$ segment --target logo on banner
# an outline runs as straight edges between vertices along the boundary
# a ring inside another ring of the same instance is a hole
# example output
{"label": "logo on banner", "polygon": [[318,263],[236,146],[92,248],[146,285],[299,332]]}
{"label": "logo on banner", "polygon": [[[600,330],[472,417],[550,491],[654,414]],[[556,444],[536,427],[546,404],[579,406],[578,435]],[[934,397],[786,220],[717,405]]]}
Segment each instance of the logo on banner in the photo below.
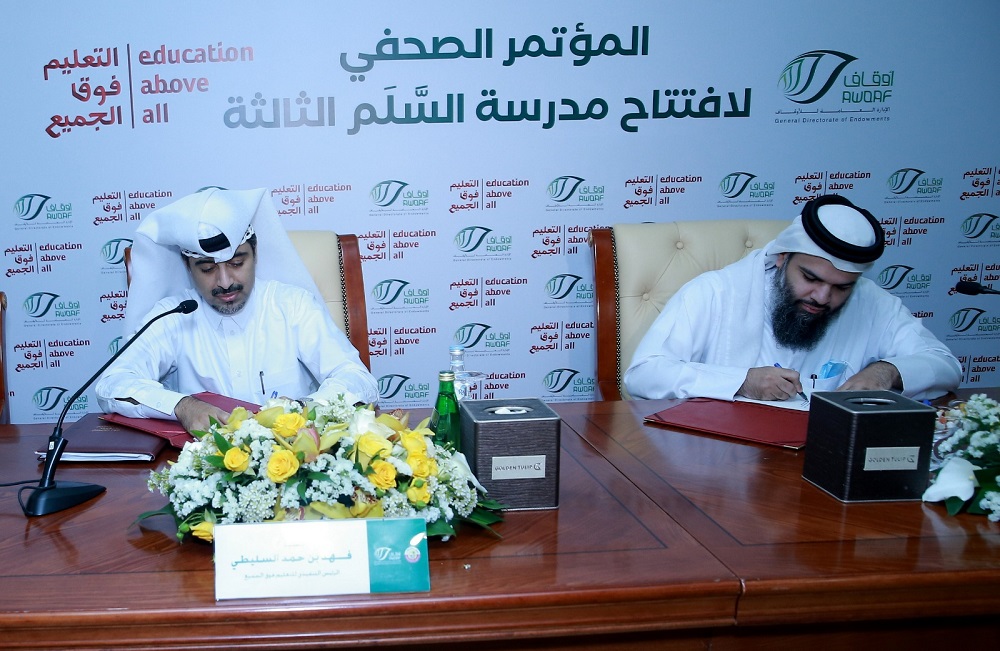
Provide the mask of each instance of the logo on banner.
{"label": "logo on banner", "polygon": [[473,224],[458,231],[453,240],[455,247],[463,254],[460,259],[474,258],[478,259],[489,258],[510,258],[512,251],[512,236],[496,234],[493,230],[487,227]]}
{"label": "logo on banner", "polygon": [[932,274],[916,272],[914,268],[904,264],[896,264],[884,268],[880,273],[876,282],[884,289],[902,295],[928,295],[932,279]]}
{"label": "logo on banner", "polygon": [[125,238],[115,238],[106,242],[102,247],[101,251],[104,258],[105,262],[111,265],[122,265],[124,262],[125,250],[132,245],[133,240]]}
{"label": "logo on banner", "polygon": [[559,210],[563,209],[576,210],[589,210],[600,209],[603,204],[605,189],[603,185],[584,185],[585,179],[581,177],[568,175],[558,177],[552,180],[547,187],[547,194],[554,203],[547,206],[547,210]]}
{"label": "logo on banner", "polygon": [[719,190],[725,200],[718,203],[723,206],[743,205],[748,206],[756,206],[773,205],[775,185],[773,181],[760,180],[757,176],[749,172],[737,171],[726,175],[719,183]]}
{"label": "logo on banner", "polygon": [[886,199],[891,202],[904,198],[909,201],[918,200],[927,200],[940,201],[943,185],[943,178],[926,176],[925,171],[914,168],[901,168],[892,173],[885,183],[893,197]]}
{"label": "logo on banner", "polygon": [[964,236],[970,240],[978,240],[984,236],[989,239],[996,239],[1000,240],[1000,222],[998,216],[985,212],[971,215],[962,221],[961,228]]}
{"label": "logo on banner", "polygon": [[835,84],[841,71],[857,58],[848,54],[832,50],[815,50],[801,54],[786,65],[779,78],[779,85],[786,98],[798,104],[811,104],[822,98]]}
{"label": "logo on banner", "polygon": [[561,305],[580,303],[590,304],[594,298],[594,283],[582,282],[583,278],[575,274],[563,273],[551,277],[546,284],[545,289],[546,293],[551,300],[551,307],[557,303]]}
{"label": "logo on banner", "polygon": [[401,401],[406,404],[426,405],[428,400],[432,399],[430,383],[411,381],[411,377],[401,374],[388,374],[378,378],[379,395],[380,399]]}
{"label": "logo on banner", "polygon": [[502,332],[495,330],[492,326],[483,323],[471,322],[460,326],[453,335],[454,343],[464,346],[467,352],[485,352],[510,354],[511,337],[509,332]]}
{"label": "logo on banner", "polygon": [[798,106],[791,110],[778,110],[775,123],[828,125],[853,123],[890,122],[888,101],[893,97],[894,71],[885,72],[860,70],[846,75],[845,68],[859,59],[849,54],[834,50],[813,50],[797,56],[786,65],[779,76],[778,87],[787,99]]}
{"label": "logo on banner", "polygon": [[390,278],[379,282],[371,289],[371,295],[378,305],[414,311],[427,311],[429,303],[429,289],[412,287],[410,282],[402,279]]}
{"label": "logo on banner", "polygon": [[583,376],[578,370],[570,368],[559,368],[551,371],[544,376],[542,382],[548,392],[579,400],[587,400],[592,399],[596,391],[596,382],[593,377]]}
{"label": "logo on banner", "polygon": [[979,336],[989,333],[995,333],[1000,334],[1000,317],[990,317],[985,310],[975,307],[965,307],[953,313],[949,321],[952,330],[957,333],[970,333]]}
{"label": "logo on banner", "polygon": [[491,326],[481,323],[466,323],[456,330],[452,338],[455,343],[462,346],[467,350],[474,348],[478,345]]}
{"label": "logo on banner", "polygon": [[60,406],[63,396],[69,391],[63,387],[51,386],[38,389],[33,395],[32,400],[37,409],[48,412],[54,410]]}
{"label": "logo on banner", "polygon": [[389,209],[401,211],[426,212],[429,200],[429,192],[426,190],[406,189],[410,187],[408,183],[399,180],[389,179],[376,184],[369,193],[369,197],[376,206],[383,209]]}
{"label": "logo on banner", "polygon": [[33,221],[42,214],[46,206],[46,202],[52,197],[41,194],[27,194],[20,197],[14,204],[14,212],[17,217],[23,221]]}

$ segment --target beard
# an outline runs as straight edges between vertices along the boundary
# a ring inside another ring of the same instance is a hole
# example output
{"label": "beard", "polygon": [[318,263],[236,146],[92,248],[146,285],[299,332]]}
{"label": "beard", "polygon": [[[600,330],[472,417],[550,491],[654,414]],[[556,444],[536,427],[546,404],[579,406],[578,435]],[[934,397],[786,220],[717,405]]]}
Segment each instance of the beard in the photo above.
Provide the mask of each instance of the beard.
{"label": "beard", "polygon": [[801,302],[817,307],[822,307],[812,301],[797,299],[788,284],[785,271],[787,264],[776,270],[772,277],[773,299],[774,303],[771,310],[771,324],[775,339],[780,346],[796,350],[808,351],[813,349],[823,337],[843,305],[831,310],[827,308],[824,312],[813,314],[799,308]]}
{"label": "beard", "polygon": [[[210,302],[211,307],[216,311],[221,314],[228,316],[238,313],[246,306],[246,299],[229,303],[224,303]],[[214,288],[211,293],[213,297],[234,292],[242,291],[244,288],[243,284],[236,283],[227,288]]]}

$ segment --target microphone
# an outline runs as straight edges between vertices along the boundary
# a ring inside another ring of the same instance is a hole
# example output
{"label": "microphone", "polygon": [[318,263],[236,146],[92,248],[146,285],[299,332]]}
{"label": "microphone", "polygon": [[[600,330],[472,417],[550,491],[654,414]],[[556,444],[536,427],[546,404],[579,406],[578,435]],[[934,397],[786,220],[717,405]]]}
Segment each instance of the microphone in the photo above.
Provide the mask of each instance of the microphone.
{"label": "microphone", "polygon": [[96,379],[148,328],[156,321],[171,314],[177,313],[188,314],[199,308],[197,301],[189,299],[180,303],[177,307],[162,313],[151,319],[111,356],[103,366],[80,387],[66,403],[49,438],[41,478],[37,486],[28,486],[20,490],[33,490],[26,502],[21,501],[21,492],[17,494],[25,516],[40,516],[66,509],[86,501],[100,494],[106,490],[104,486],[75,482],[61,481],[57,482],[53,479],[57,464],[68,441],[62,435],[63,422],[71,406]]}
{"label": "microphone", "polygon": [[962,294],[970,295],[987,294],[1000,294],[1000,290],[998,290],[983,286],[979,283],[974,281],[958,281],[955,287],[956,291]]}

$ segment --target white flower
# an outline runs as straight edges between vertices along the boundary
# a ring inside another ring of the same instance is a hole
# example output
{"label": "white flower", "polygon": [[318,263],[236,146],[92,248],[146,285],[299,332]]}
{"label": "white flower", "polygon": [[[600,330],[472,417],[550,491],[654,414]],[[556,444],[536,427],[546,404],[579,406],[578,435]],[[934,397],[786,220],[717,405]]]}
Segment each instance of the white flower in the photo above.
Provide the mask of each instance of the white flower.
{"label": "white flower", "polygon": [[936,479],[932,485],[927,488],[922,497],[923,502],[936,502],[945,500],[951,497],[959,497],[964,501],[972,497],[978,484],[972,471],[980,469],[967,460],[959,457],[951,457],[942,466]]}

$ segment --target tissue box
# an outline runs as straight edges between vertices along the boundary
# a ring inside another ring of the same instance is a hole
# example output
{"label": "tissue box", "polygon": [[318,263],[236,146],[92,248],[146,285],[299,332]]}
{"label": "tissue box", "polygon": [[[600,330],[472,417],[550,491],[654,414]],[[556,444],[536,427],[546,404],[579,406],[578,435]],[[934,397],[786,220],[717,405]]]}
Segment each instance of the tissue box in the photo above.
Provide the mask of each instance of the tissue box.
{"label": "tissue box", "polygon": [[462,441],[462,449],[475,475],[488,492],[487,496],[504,504],[511,510],[558,508],[559,484],[560,418],[552,409],[536,398],[494,400],[464,400],[460,402]]}
{"label": "tissue box", "polygon": [[811,394],[803,477],[843,502],[919,500],[929,482],[929,465],[936,409],[889,391],[845,391],[841,392],[815,392]]}

